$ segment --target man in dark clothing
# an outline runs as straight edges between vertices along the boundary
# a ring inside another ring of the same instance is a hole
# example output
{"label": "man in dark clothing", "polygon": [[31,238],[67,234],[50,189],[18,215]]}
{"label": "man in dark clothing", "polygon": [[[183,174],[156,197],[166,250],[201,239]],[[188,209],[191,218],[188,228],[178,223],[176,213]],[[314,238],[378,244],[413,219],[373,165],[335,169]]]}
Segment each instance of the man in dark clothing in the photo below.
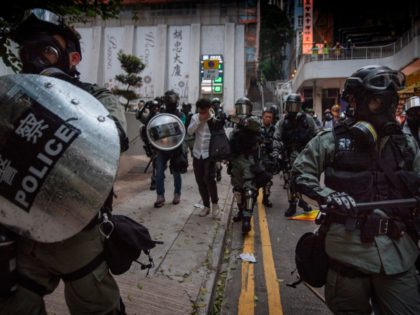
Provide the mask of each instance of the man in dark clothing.
{"label": "man in dark clothing", "polygon": [[[154,204],[156,208],[164,206],[165,201],[164,174],[168,160],[170,162],[170,169],[174,179],[174,194],[172,204],[179,204],[181,195],[181,190],[182,182],[181,173],[185,173],[188,163],[187,151],[183,144],[175,149],[169,151],[157,150],[156,161],[156,186],[157,198]],[[179,97],[177,93],[171,90],[166,92],[163,98],[163,102],[165,106],[163,113],[167,113],[172,114],[180,118],[184,125],[186,121],[186,118],[184,114],[177,109],[178,105]]]}
{"label": "man in dark clothing", "polygon": [[[273,144],[274,138],[275,128],[273,124],[274,114],[271,110],[264,110],[262,116],[262,122],[261,131],[262,143],[260,149],[260,158],[266,170],[274,174],[278,173],[276,161],[273,156]],[[270,208],[273,206],[269,198],[271,191],[271,187],[274,183],[270,180],[263,188],[263,203],[266,207]]]}
{"label": "man in dark clothing", "polygon": [[[288,161],[285,166],[284,174],[289,177],[290,172],[290,168],[293,164],[295,159],[299,153],[314,136],[316,128],[315,123],[310,115],[301,112],[301,98],[299,94],[292,94],[288,96],[286,103],[286,108],[287,114],[275,125],[274,144],[273,153],[276,158],[282,158]],[[297,205],[302,208],[306,212],[311,211],[311,207],[302,199],[301,195],[297,193],[293,185],[293,180],[288,178],[286,185],[288,193],[289,208],[285,211],[285,216],[289,217],[295,214]]]}
{"label": "man in dark clothing", "polygon": [[256,175],[253,170],[253,166],[258,163],[257,157],[257,153],[261,140],[260,132],[261,124],[257,116],[252,115],[253,103],[247,98],[244,97],[237,100],[235,104],[236,120],[236,125],[230,136],[230,141],[233,153],[233,159],[229,163],[228,172],[231,176],[231,182],[238,209],[238,213],[233,221],[242,221],[242,232],[245,234],[251,230],[251,218],[253,214],[253,210],[257,194]]}
{"label": "man in dark clothing", "polygon": [[[354,119],[342,121],[333,129],[320,132],[305,148],[296,159],[292,170],[297,190],[328,208],[322,227],[325,232],[325,251],[329,258],[325,291],[326,303],[334,314],[371,314],[374,309],[374,314],[418,314],[420,309],[420,282],[415,266],[415,262],[419,254],[415,224],[418,219],[418,210],[396,206],[377,206],[363,211],[357,207],[356,203],[391,200],[419,196],[420,170],[420,152],[412,136],[401,132],[401,127],[395,119],[395,107],[398,102],[398,91],[404,87],[404,75],[380,64],[360,68],[347,79],[344,86],[343,97],[354,109]],[[321,173],[325,174],[325,186],[319,183]]]}

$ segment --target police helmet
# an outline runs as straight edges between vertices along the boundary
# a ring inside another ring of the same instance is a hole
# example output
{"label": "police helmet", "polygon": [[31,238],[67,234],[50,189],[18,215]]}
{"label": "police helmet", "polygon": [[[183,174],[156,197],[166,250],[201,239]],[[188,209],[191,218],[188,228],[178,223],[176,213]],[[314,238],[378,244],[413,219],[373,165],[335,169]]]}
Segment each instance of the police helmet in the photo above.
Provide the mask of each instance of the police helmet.
{"label": "police helmet", "polygon": [[[388,67],[381,65],[370,65],[361,68],[354,72],[345,82],[342,94],[342,98],[349,103],[353,100],[360,106],[362,106],[370,96],[381,97],[385,100],[387,97],[389,101],[385,102],[386,106],[394,111],[398,100],[398,95],[397,91],[405,87],[405,77],[402,72],[393,70]],[[356,106],[356,112],[358,109]]]}
{"label": "police helmet", "polygon": [[255,133],[259,133],[261,129],[261,121],[257,117],[253,116],[246,118],[243,123],[244,128],[247,130]]}
{"label": "police helmet", "polygon": [[220,99],[216,97],[212,99],[211,102],[213,106],[217,104],[218,105],[222,104],[221,103]]}
{"label": "police helmet", "polygon": [[82,56],[80,44],[80,34],[72,27],[66,25],[63,17],[48,10],[39,8],[34,8],[25,11],[22,19],[12,30],[12,39],[21,45],[25,40],[30,39],[33,34],[43,32],[61,35],[66,41],[68,52],[75,51],[77,52]]}
{"label": "police helmet", "polygon": [[248,98],[244,97],[240,97],[235,103],[235,111],[237,116],[246,116],[251,115],[253,107],[253,104]]}
{"label": "police helmet", "polygon": [[407,118],[407,122],[411,125],[414,124],[418,126],[420,123],[420,97],[416,96],[413,96],[408,99],[405,104]]}
{"label": "police helmet", "polygon": [[179,100],[179,96],[176,92],[172,90],[167,90],[169,91],[166,91],[163,97],[163,101],[166,106],[167,107],[173,105],[171,106],[177,105]]}
{"label": "police helmet", "polygon": [[286,106],[285,108],[288,113],[296,113],[300,112],[302,104],[301,98],[300,94],[295,93],[291,93],[287,98],[286,102]]}

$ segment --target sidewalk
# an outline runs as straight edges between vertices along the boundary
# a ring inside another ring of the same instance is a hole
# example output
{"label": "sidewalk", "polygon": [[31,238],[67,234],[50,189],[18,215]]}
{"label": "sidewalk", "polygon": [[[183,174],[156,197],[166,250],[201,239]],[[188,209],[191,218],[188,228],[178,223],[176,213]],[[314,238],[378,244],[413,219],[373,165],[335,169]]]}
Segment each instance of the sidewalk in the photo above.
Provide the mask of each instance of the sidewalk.
{"label": "sidewalk", "polygon": [[[204,218],[197,215],[201,209],[193,206],[201,202],[194,176],[191,163],[187,173],[182,175],[182,190],[181,203],[175,206],[171,203],[173,195],[173,178],[167,169],[165,182],[166,194],[166,204],[160,208],[153,208],[157,192],[149,190],[150,180],[150,172],[142,173],[148,162],[147,156],[124,156],[122,160],[118,179],[115,185],[115,190],[118,197],[114,203],[114,212],[126,215],[145,225],[154,239],[163,241],[164,245],[159,245],[150,252],[155,261],[155,267],[145,279],[146,271],[140,269],[139,265],[133,264],[130,270],[123,275],[115,277],[119,285],[128,314],[169,314],[173,315],[198,314],[207,314],[212,296],[216,278],[217,269],[223,254],[223,246],[227,224],[230,214],[232,196],[229,177],[224,170],[222,177],[222,181],[218,183],[219,205],[222,210],[222,217],[220,221],[213,220],[210,215]],[[63,288],[62,283],[55,292],[46,298],[47,304],[47,310],[49,314],[68,314],[63,295]],[[140,260],[146,262],[142,253]]]}

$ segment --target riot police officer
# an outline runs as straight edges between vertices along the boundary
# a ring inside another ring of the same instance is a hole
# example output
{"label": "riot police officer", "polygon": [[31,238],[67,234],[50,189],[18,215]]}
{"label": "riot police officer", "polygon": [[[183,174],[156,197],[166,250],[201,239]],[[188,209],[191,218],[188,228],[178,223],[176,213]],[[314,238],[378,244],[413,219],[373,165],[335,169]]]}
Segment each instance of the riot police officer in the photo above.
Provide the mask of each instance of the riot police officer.
{"label": "riot police officer", "polygon": [[[266,170],[274,174],[278,173],[278,169],[277,162],[273,156],[273,144],[275,128],[273,124],[274,114],[270,109],[265,109],[262,114],[262,122],[261,131],[262,143],[260,149],[260,158]],[[266,207],[271,208],[272,204],[269,198],[271,191],[271,187],[273,183],[271,180],[263,187],[263,203]]]}
{"label": "riot police officer", "polygon": [[[343,97],[354,109],[354,119],[341,122],[331,130],[324,130],[311,140],[295,161],[292,171],[297,190],[329,208],[324,223],[326,228],[325,249],[329,259],[329,268],[325,288],[326,304],[335,313],[370,314],[373,309],[380,314],[418,314],[420,307],[419,281],[414,264],[419,253],[417,246],[409,234],[416,213],[410,209],[396,207],[385,207],[371,209],[361,212],[355,202],[383,201],[391,199],[409,198],[419,194],[420,162],[420,152],[412,136],[402,133],[401,128],[394,118],[395,107],[398,102],[398,90],[404,87],[404,77],[402,73],[380,65],[372,65],[358,69],[345,81]],[[320,185],[319,177],[325,171],[325,187]]]}
{"label": "riot police officer", "polygon": [[[211,100],[212,108],[215,114],[215,118],[220,121],[223,125],[225,124],[227,117],[226,113],[223,111],[223,107],[221,102],[219,98],[216,97]],[[216,178],[217,182],[220,182],[222,178],[222,168],[223,170],[222,162],[218,161],[217,163],[216,161]]]}
{"label": "riot police officer", "polygon": [[409,133],[414,137],[420,147],[420,97],[416,96],[412,96],[414,97],[409,98],[406,103],[406,119],[403,126],[403,131],[407,133]]}
{"label": "riot police officer", "polygon": [[144,124],[140,128],[140,137],[144,143],[143,147],[145,152],[147,156],[150,160],[148,165],[145,170],[146,172],[149,165],[152,164],[152,172],[151,179],[150,190],[156,190],[156,154],[155,149],[150,142],[147,136],[146,127],[149,121],[159,112],[161,104],[156,100],[152,100],[145,103],[143,107],[136,113],[136,118]]}
{"label": "riot police officer", "polygon": [[238,207],[238,213],[233,221],[242,221],[242,233],[248,233],[252,227],[250,223],[257,194],[257,186],[255,180],[255,175],[252,168],[257,162],[256,155],[260,142],[260,132],[261,124],[259,118],[252,115],[253,104],[248,98],[242,97],[237,100],[235,104],[235,110],[236,116],[232,118],[236,123],[235,129],[232,131],[230,141],[234,157],[229,163],[228,172],[231,176],[231,183],[233,187],[233,191]]}
{"label": "riot police officer", "polygon": [[[103,259],[98,259],[104,250],[103,238],[99,231],[97,224],[95,219],[80,232],[73,236],[58,243],[43,243],[25,238],[21,236],[17,237],[17,270],[19,281],[16,291],[7,297],[0,297],[0,314],[46,314],[43,296],[52,293],[58,285],[61,277],[68,276],[70,280],[65,282],[65,296],[68,308],[72,314],[92,313],[99,314],[125,314],[120,298],[118,286]],[[76,68],[82,58],[78,33],[72,28],[64,23],[63,18],[52,12],[42,9],[32,9],[25,12],[24,19],[16,26],[11,37],[20,45],[19,55],[23,66],[22,73],[41,74],[54,76],[67,81],[83,89],[93,95],[107,108],[119,131],[121,146],[123,150],[128,148],[128,140],[126,136],[126,122],[123,108],[115,97],[107,90],[96,85],[80,82],[78,78],[78,72]],[[111,197],[105,206],[111,207]]]}
{"label": "riot police officer", "polygon": [[[192,109],[192,104],[190,103],[183,103],[181,106],[181,111],[185,116],[186,121],[185,126],[187,130],[190,124],[193,114]],[[185,137],[185,141],[186,145],[190,151],[192,157],[192,153],[194,144],[194,135],[190,135],[187,133]]]}
{"label": "riot police officer", "polygon": [[[170,170],[174,179],[174,194],[172,203],[176,205],[180,203],[182,181],[181,174],[187,171],[188,162],[187,151],[183,143],[182,145],[172,150],[167,151],[161,150],[157,150],[156,161],[156,186],[157,198],[154,207],[162,207],[165,203],[165,193],[164,182],[165,174],[164,174],[168,160],[170,163]],[[172,114],[180,118],[185,126],[186,120],[184,113],[180,112],[178,108],[179,96],[175,91],[170,90],[165,92],[163,99],[163,101],[165,108],[162,112]]]}
{"label": "riot police officer", "polygon": [[311,211],[311,207],[307,204],[295,190],[292,180],[288,178],[290,173],[290,169],[296,157],[299,153],[312,138],[315,134],[315,124],[311,116],[301,111],[302,102],[299,94],[294,93],[289,95],[286,101],[286,114],[275,126],[273,154],[277,159],[280,155],[284,162],[283,168],[283,172],[285,176],[285,187],[287,188],[289,207],[284,214],[288,218],[296,213],[297,205],[302,208],[306,212]]}

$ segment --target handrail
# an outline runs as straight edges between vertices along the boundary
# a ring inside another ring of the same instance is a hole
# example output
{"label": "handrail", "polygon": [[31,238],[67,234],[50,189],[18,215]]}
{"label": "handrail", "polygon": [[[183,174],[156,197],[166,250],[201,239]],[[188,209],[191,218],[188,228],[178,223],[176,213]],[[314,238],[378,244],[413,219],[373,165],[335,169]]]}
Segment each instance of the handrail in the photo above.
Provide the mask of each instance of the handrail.
{"label": "handrail", "polygon": [[328,55],[319,54],[317,55],[298,55],[298,68],[301,68],[301,62],[305,63],[318,61],[331,60],[343,60],[366,59],[375,59],[388,57],[394,55],[410,43],[415,37],[420,36],[420,22],[406,32],[397,40],[393,43],[387,45],[379,46],[354,47],[348,48],[342,47],[338,50],[330,47]]}

